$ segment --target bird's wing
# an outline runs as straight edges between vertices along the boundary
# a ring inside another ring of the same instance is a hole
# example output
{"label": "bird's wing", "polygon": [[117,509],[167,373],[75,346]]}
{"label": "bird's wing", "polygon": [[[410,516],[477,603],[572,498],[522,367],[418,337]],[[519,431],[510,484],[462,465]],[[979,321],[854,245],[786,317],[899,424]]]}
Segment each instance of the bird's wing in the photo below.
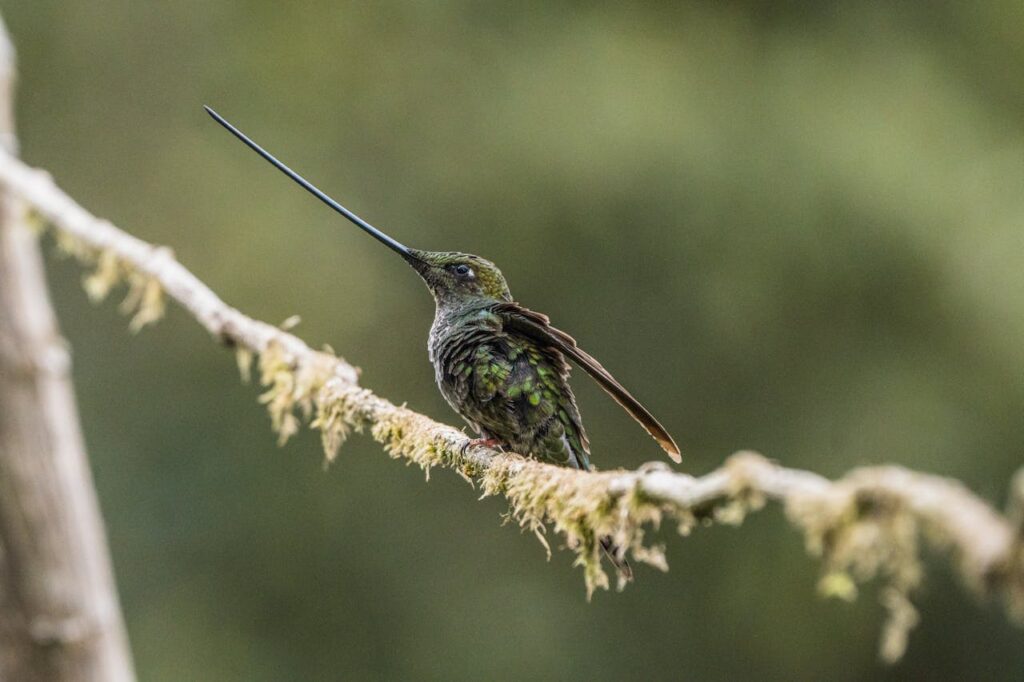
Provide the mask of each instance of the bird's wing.
{"label": "bird's wing", "polygon": [[541,344],[553,347],[571,359],[583,369],[637,421],[641,424],[675,462],[681,462],[680,450],[669,433],[645,407],[638,401],[594,358],[578,347],[574,339],[551,325],[547,315],[531,311],[513,302],[496,304],[491,310],[502,317],[504,329],[523,334]]}

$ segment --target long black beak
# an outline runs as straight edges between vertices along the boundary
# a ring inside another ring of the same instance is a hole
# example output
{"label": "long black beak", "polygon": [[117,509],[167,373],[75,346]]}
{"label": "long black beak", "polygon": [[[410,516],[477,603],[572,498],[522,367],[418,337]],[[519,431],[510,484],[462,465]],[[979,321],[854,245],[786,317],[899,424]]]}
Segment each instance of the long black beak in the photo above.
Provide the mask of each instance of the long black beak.
{"label": "long black beak", "polygon": [[412,264],[421,263],[420,259],[410,249],[371,225],[330,197],[268,152],[243,133],[208,106],[204,105],[204,109],[211,117],[254,151],[316,197],[382,243],[399,254]]}

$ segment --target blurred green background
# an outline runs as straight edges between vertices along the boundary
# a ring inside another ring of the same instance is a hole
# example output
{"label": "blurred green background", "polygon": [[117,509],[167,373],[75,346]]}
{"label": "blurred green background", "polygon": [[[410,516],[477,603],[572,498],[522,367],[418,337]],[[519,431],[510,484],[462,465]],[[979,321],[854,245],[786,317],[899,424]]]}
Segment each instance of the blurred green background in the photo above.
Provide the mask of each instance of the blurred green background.
{"label": "blurred green background", "polygon": [[[48,170],[86,207],[148,240],[172,246],[181,260],[233,305],[270,322],[301,313],[300,335],[313,344],[329,343],[362,369],[366,386],[437,418],[457,423],[435,389],[425,347],[433,303],[405,264],[271,170],[206,117],[200,104],[209,103],[345,203],[413,247],[473,251],[499,262],[519,301],[550,314],[658,414],[684,447],[686,471],[706,473],[736,448],[756,448],[785,463],[834,476],[859,465],[892,462],[956,477],[1001,506],[1008,478],[1024,457],[1024,4],[1016,2],[817,2],[559,3],[260,1],[12,0],[0,4],[20,53],[19,126],[25,159]],[[816,597],[817,568],[776,508],[753,517],[740,529],[701,530],[685,541],[668,534],[670,574],[640,568],[637,584],[586,603],[581,576],[563,550],[548,564],[536,540],[500,523],[501,500],[482,501],[455,475],[438,471],[426,485],[420,472],[391,461],[368,438],[354,437],[326,473],[314,433],[277,449],[253,387],[240,385],[233,359],[179,311],[134,338],[112,304],[93,309],[81,289],[79,267],[50,258],[55,304],[75,352],[76,386],[137,666],[143,680],[524,679],[1024,679],[1024,636],[992,605],[976,606],[942,561],[934,561],[919,602],[923,618],[904,661],[888,670],[876,661],[882,613],[873,587],[852,605]],[[663,457],[653,442],[581,374],[574,382],[600,467],[630,467]]]}

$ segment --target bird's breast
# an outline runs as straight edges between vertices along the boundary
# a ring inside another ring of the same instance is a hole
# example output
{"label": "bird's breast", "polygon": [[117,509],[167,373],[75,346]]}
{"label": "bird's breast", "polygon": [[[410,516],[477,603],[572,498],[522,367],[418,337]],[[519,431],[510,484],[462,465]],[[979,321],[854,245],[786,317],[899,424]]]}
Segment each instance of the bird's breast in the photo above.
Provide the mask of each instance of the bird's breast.
{"label": "bird's breast", "polygon": [[501,319],[486,309],[456,312],[438,308],[430,332],[428,343],[428,353],[432,363],[444,362],[455,350],[466,344],[479,344],[501,334]]}

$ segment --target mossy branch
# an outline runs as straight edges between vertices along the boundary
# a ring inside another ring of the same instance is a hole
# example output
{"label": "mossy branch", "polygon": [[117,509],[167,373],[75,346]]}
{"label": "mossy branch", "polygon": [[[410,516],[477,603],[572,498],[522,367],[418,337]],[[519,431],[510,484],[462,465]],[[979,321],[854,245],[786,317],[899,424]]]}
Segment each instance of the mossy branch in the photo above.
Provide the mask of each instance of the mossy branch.
{"label": "mossy branch", "polygon": [[244,378],[258,355],[260,377],[267,390],[262,396],[282,444],[300,428],[303,418],[320,431],[327,460],[333,460],[350,431],[368,431],[391,457],[420,465],[428,474],[433,467],[450,468],[481,487],[484,495],[504,495],[510,503],[509,518],[537,535],[545,545],[548,528],[562,535],[583,569],[588,593],[610,585],[600,561],[599,537],[610,536],[636,560],[668,570],[662,547],[648,542],[644,533],[669,521],[684,535],[699,525],[736,524],[771,500],[782,504],[791,523],[803,533],[808,551],[821,559],[824,568],[818,589],[824,594],[852,600],[859,584],[876,577],[883,581],[882,600],[889,615],[882,637],[881,654],[886,661],[896,661],[905,651],[907,636],[919,617],[909,598],[923,579],[919,546],[922,542],[948,555],[967,588],[981,597],[1000,597],[1012,621],[1024,623],[1024,469],[1014,479],[1007,515],[1002,515],[956,481],[888,465],[859,469],[834,482],[810,472],[784,468],[753,452],[736,453],[713,472],[697,478],[653,463],[634,471],[584,472],[557,467],[475,445],[460,430],[393,404],[358,385],[358,370],[331,352],[314,350],[286,330],[250,318],[230,306],[175,260],[169,249],[150,245],[89,214],[55,185],[47,173],[27,167],[12,156],[1,155],[0,182],[30,205],[43,228],[53,230],[60,248],[93,268],[84,285],[92,298],[102,299],[120,282],[130,289],[124,308],[133,315],[133,330],[159,319],[165,296],[175,300],[219,341],[235,349]]}

